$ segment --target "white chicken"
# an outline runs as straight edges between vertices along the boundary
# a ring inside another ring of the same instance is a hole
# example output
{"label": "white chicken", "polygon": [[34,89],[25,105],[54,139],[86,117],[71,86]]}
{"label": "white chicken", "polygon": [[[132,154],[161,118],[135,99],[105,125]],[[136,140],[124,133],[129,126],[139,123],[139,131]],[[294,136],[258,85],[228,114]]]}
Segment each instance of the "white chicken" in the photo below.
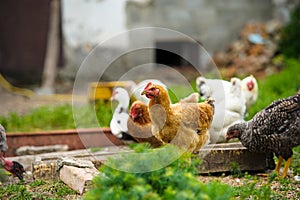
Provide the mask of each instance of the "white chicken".
{"label": "white chicken", "polygon": [[[198,91],[200,95],[203,99],[205,99],[209,97],[216,100],[216,102],[223,100],[224,98],[228,99],[227,95],[231,86],[230,82],[224,80],[218,79],[207,79],[201,76],[196,79],[196,83]],[[251,75],[241,80],[241,86],[243,95],[245,99],[246,109],[247,110],[256,102],[258,94],[258,85],[256,80],[254,76],[252,75]]]}
{"label": "white chicken", "polygon": [[221,101],[225,98],[225,94],[229,92],[230,84],[229,82],[224,80],[218,79],[206,79],[205,77],[201,76],[196,79],[196,83],[197,89],[202,99],[212,98],[213,99],[217,102]]}
{"label": "white chicken", "polygon": [[117,137],[126,139],[126,133],[128,132],[127,123],[129,116],[128,112],[129,102],[130,101],[128,93],[124,88],[116,88],[113,92],[111,99],[111,101],[115,101],[114,100],[118,102],[118,104],[115,110],[114,111],[113,116],[110,122],[110,128],[112,133]]}
{"label": "white chicken", "polygon": [[257,80],[253,77],[255,76],[251,75],[242,80],[242,85],[241,83],[242,91],[242,92],[244,96],[246,102],[246,106],[247,112],[251,106],[256,102],[258,95],[258,87]]}
{"label": "white chicken", "polygon": [[226,131],[229,126],[239,122],[243,121],[246,108],[245,103],[245,99],[241,90],[241,80],[237,78],[232,78],[230,82],[230,86],[226,94],[226,98],[215,102],[215,111],[214,116],[211,127],[209,130],[210,136],[210,143],[219,143],[226,142]]}

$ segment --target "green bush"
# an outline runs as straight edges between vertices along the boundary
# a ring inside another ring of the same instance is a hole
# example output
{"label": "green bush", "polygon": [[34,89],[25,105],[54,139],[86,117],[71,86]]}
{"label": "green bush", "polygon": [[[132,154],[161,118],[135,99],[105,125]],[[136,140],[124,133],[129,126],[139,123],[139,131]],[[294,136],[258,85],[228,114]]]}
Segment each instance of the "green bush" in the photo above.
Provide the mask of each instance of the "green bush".
{"label": "green bush", "polygon": [[299,41],[300,36],[300,4],[299,4],[292,13],[291,16],[291,21],[284,27],[283,28],[281,34],[281,39],[279,43],[279,51],[283,54],[288,57],[300,59],[300,39]]}
{"label": "green bush", "polygon": [[[199,165],[199,160],[184,152],[184,154],[167,166],[156,170],[143,173],[130,173],[115,169],[120,165],[129,167],[125,170],[134,171],[141,161],[137,159],[131,159],[132,154],[123,155],[123,159],[118,157],[110,159],[108,164],[101,166],[100,171],[104,173],[94,178],[93,183],[93,188],[87,192],[84,197],[86,200],[101,199],[127,199],[178,199],[231,199],[231,187],[217,182],[213,182],[205,184],[198,180],[196,167]],[[179,153],[177,147],[170,145],[164,147],[164,155],[155,155],[162,159],[166,158],[175,152]],[[155,168],[155,163],[151,162],[153,158],[146,159],[150,156],[146,154],[145,159],[141,159],[145,167],[152,166]],[[140,143],[137,147],[139,154],[148,153],[153,153],[154,150],[145,147],[141,147]],[[154,162],[159,162],[159,160],[155,160]]]}

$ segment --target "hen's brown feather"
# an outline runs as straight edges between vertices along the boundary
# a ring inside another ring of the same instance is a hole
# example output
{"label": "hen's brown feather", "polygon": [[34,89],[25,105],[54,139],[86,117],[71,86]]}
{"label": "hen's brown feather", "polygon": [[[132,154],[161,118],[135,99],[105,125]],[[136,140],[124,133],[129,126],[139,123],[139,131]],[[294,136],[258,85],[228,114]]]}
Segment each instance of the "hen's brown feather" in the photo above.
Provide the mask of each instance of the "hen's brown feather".
{"label": "hen's brown feather", "polygon": [[158,85],[153,84],[147,86],[143,92],[150,97],[149,107],[152,124],[151,130],[155,137],[165,143],[172,143],[176,145],[187,149],[192,152],[197,151],[208,141],[209,137],[208,130],[211,124],[213,116],[214,108],[211,104],[211,102],[197,103],[180,103],[171,105],[167,91],[162,87]]}
{"label": "hen's brown feather", "polygon": [[[147,105],[140,101],[135,101],[132,105],[130,109],[130,116],[127,122],[128,131],[131,136],[138,142],[148,142],[153,147],[157,147],[163,145],[161,144],[164,144],[154,137],[151,131],[151,120],[149,114]],[[132,113],[136,113],[134,118]]]}

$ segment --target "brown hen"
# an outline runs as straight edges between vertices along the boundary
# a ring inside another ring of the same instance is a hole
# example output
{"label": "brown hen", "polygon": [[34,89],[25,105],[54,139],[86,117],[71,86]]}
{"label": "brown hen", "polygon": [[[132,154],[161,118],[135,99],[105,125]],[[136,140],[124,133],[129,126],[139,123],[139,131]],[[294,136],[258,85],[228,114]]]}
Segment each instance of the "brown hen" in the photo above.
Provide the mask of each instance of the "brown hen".
{"label": "brown hen", "polygon": [[153,135],[151,131],[151,120],[149,115],[148,108],[146,104],[140,101],[135,101],[132,105],[130,109],[129,118],[127,122],[128,131],[131,136],[138,142],[145,142],[149,143],[152,147],[157,147],[162,145],[163,143],[160,141],[155,137]]}
{"label": "brown hen", "polygon": [[143,92],[141,93],[151,100],[150,101],[148,106],[150,111],[151,127],[152,134],[159,140],[163,143],[171,143],[180,147],[186,149],[191,152],[196,152],[203,146],[208,142],[209,138],[208,130],[210,127],[213,118],[214,108],[212,100],[208,100],[203,103],[184,103],[170,104],[169,96],[166,90],[162,87],[156,84],[148,83]]}

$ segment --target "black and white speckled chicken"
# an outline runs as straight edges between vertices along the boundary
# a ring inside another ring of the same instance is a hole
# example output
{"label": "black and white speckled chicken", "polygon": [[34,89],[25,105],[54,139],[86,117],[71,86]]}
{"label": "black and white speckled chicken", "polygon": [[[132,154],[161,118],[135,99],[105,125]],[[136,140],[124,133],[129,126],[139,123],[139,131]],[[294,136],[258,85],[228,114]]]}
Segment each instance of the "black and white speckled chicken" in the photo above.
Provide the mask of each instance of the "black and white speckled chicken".
{"label": "black and white speckled chicken", "polygon": [[5,154],[7,150],[8,146],[7,148],[6,137],[6,135],[4,127],[0,124],[0,149],[1,153],[0,151],[1,154]]}
{"label": "black and white speckled chicken", "polygon": [[21,181],[23,178],[23,174],[25,171],[22,165],[19,163],[15,161],[11,161],[4,158],[4,156],[8,148],[6,141],[6,133],[4,128],[0,123],[0,162],[6,171],[10,172],[13,176],[18,177]]}
{"label": "black and white speckled chicken", "polygon": [[[286,177],[290,163],[291,163],[293,153],[292,148],[296,146],[300,145],[300,89],[299,91],[293,96],[275,101],[266,108],[258,113],[249,121],[236,124],[230,127],[227,132],[227,140],[234,138],[239,138],[242,144],[251,151],[256,152],[266,152],[267,156],[267,166],[270,168],[275,168],[275,171],[278,175],[283,159],[286,161],[282,177]],[[273,153],[275,153],[278,158],[276,169],[273,158]]]}

